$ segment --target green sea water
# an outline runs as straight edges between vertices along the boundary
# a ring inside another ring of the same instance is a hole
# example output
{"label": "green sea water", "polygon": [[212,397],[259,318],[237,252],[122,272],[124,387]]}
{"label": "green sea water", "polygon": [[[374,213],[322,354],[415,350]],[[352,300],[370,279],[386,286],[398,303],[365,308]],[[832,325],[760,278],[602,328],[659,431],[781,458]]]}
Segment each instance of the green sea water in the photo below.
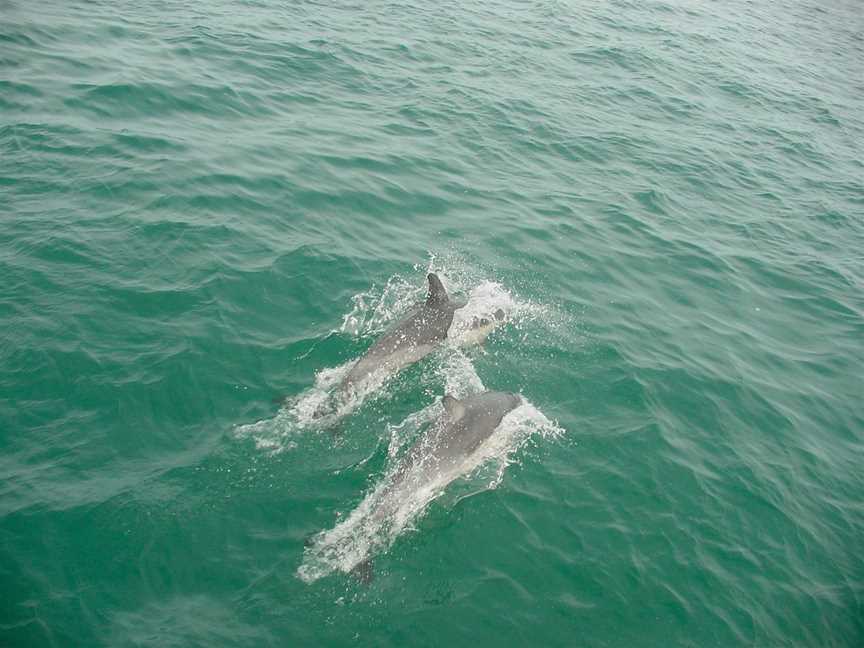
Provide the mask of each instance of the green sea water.
{"label": "green sea water", "polygon": [[[321,646],[852,647],[864,645],[864,12],[858,0],[707,1],[369,2],[0,0],[0,646]],[[336,568],[307,583],[297,571],[310,560],[309,538],[350,518],[422,427],[416,420],[448,391],[468,392],[481,386],[518,392],[558,429],[539,428],[448,488],[375,555],[374,578],[367,586]],[[479,348],[445,349],[401,373],[327,431],[298,411],[419,297],[431,268],[466,300],[486,287],[513,306],[513,316]]]}

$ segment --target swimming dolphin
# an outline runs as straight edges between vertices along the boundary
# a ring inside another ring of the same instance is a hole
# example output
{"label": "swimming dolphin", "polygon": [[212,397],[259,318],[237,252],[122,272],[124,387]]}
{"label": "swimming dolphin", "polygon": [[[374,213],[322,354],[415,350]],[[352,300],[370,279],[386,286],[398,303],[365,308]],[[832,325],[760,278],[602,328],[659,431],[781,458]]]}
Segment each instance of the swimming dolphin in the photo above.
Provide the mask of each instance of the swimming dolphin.
{"label": "swimming dolphin", "polygon": [[331,396],[319,405],[314,414],[315,418],[329,417],[335,413],[355,395],[375,386],[377,381],[382,381],[423,358],[445,341],[456,310],[463,305],[452,300],[436,274],[427,274],[428,290],[426,300],[416,306],[381,337],[355,362]]}
{"label": "swimming dolphin", "polygon": [[460,305],[452,301],[436,273],[427,274],[428,290],[426,301],[412,311],[372,345],[350,370],[342,383],[343,390],[351,390],[370,376],[379,372],[394,374],[426,356],[445,340],[456,310]]}
{"label": "swimming dolphin", "polygon": [[424,482],[445,478],[441,488],[460,476],[459,468],[467,457],[474,453],[481,444],[494,433],[504,416],[522,403],[521,396],[512,393],[488,391],[460,400],[451,395],[445,395],[442,400],[444,412],[408,452],[399,466],[390,485],[391,490],[414,489]]}
{"label": "swimming dolphin", "polygon": [[[307,546],[312,563],[317,559],[333,568],[352,573],[365,583],[372,579],[371,553],[382,546],[382,530],[396,531],[389,536],[391,541],[419,510],[454,480],[471,471],[477,464],[479,447],[495,433],[504,417],[523,403],[521,396],[512,393],[488,391],[459,400],[448,394],[442,400],[444,411],[405,454],[384,486],[373,491],[350,517],[332,530],[322,534]],[[309,582],[322,574],[305,564],[298,571],[298,575]],[[366,539],[361,545],[356,542],[361,536]]]}

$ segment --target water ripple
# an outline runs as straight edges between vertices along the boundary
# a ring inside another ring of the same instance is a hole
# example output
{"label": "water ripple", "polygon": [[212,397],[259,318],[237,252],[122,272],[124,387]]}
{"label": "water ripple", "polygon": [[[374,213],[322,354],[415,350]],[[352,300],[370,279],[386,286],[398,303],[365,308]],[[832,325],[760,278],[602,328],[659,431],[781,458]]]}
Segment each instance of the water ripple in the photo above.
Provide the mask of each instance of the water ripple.
{"label": "water ripple", "polygon": [[[6,603],[0,610],[0,643],[13,645],[270,644],[480,644],[712,646],[857,645],[861,640],[864,420],[861,404],[864,325],[864,186],[861,10],[854,2],[684,3],[675,0],[523,3],[320,3],[24,2],[0,0],[0,207],[0,527]],[[380,557],[379,580],[366,590],[333,576],[307,586],[294,578],[308,532],[337,526],[386,473],[389,423],[407,419],[448,390],[467,384],[521,391],[569,432],[554,442],[524,446],[493,491],[436,500]],[[493,281],[524,305],[523,317],[465,356],[417,367],[347,419],[341,434],[292,435],[293,452],[261,451],[229,432],[253,420],[281,424],[272,400],[307,393],[324,367],[340,367],[358,355],[405,303],[380,296],[383,284],[410,298],[431,255],[470,287]]]}

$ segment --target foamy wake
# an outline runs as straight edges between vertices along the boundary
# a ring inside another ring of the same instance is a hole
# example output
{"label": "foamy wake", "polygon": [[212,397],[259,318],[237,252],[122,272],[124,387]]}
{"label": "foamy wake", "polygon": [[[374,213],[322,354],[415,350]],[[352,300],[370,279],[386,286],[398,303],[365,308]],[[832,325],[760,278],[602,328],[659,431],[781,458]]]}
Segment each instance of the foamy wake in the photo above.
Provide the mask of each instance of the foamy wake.
{"label": "foamy wake", "polygon": [[319,534],[305,552],[303,561],[296,575],[305,582],[310,583],[335,571],[350,572],[363,562],[388,549],[400,534],[411,527],[423,514],[430,502],[439,497],[453,480],[460,479],[472,483],[474,493],[495,488],[501,483],[505,469],[513,460],[519,449],[531,438],[555,437],[564,431],[523,398],[523,403],[505,416],[494,433],[455,469],[428,481],[416,480],[409,490],[402,481],[398,487],[391,487],[394,476],[399,469],[408,437],[416,437],[419,429],[432,422],[442,411],[441,405],[437,402],[410,416],[398,425],[390,426],[390,466],[384,477],[349,515],[332,529]]}
{"label": "foamy wake", "polygon": [[[381,287],[373,287],[352,297],[352,304],[336,333],[361,338],[377,337],[425,296],[425,274],[435,271],[451,295],[467,303],[457,310],[448,333],[448,342],[438,355],[446,391],[458,397],[483,391],[483,386],[470,361],[459,349],[483,340],[475,330],[475,322],[485,319],[494,325],[514,326],[518,329],[521,323],[542,315],[545,307],[517,299],[502,284],[487,280],[467,279],[472,273],[460,271],[449,275],[433,257],[421,276],[410,280],[395,274]],[[372,397],[384,395],[391,376],[384,372],[371,376],[348,394],[339,389],[342,380],[354,364],[353,360],[339,366],[321,369],[316,375],[314,385],[297,396],[289,399],[273,417],[237,426],[234,430],[235,437],[252,439],[260,450],[275,453],[294,448],[297,436],[306,430],[322,430],[333,426]]]}

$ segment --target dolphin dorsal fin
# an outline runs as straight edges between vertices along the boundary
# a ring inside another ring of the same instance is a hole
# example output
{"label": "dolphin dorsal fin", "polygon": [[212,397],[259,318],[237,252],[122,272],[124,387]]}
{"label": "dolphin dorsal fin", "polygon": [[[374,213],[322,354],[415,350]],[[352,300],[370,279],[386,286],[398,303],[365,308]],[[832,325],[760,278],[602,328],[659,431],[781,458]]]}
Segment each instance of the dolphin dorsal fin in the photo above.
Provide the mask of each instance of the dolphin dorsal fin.
{"label": "dolphin dorsal fin", "polygon": [[448,394],[443,397],[442,402],[446,412],[448,413],[453,420],[459,420],[465,413],[465,406],[457,399],[453,396]]}
{"label": "dolphin dorsal fin", "polygon": [[433,273],[429,273],[427,276],[428,285],[429,287],[426,301],[426,305],[432,307],[439,307],[449,302],[449,295],[437,275]]}

